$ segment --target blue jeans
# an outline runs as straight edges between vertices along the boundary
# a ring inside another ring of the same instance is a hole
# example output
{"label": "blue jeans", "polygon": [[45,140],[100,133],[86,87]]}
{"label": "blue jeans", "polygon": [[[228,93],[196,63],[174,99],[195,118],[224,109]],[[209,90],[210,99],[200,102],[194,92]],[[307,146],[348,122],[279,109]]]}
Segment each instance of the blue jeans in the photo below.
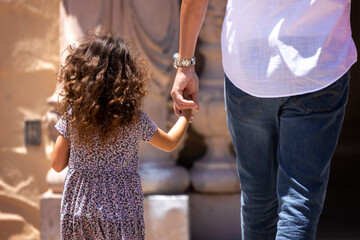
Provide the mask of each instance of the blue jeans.
{"label": "blue jeans", "polygon": [[348,72],[333,84],[321,90],[311,93],[289,97],[271,98],[260,98],[252,96],[239,89],[225,76],[225,101],[228,125],[232,138],[237,157],[237,164],[241,187],[241,202],[242,240],[266,240],[271,239],[308,240],[315,239],[317,223],[323,206],[329,175],[330,161],[336,147],[342,124],[348,95],[350,73]]}

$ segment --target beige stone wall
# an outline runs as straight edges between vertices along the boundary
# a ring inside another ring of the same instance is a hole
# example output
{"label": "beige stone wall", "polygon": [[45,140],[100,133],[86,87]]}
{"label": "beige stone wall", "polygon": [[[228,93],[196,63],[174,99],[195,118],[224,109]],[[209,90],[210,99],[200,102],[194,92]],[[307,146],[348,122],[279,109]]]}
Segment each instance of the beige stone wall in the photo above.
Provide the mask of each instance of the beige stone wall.
{"label": "beige stone wall", "polygon": [[50,168],[50,163],[45,154],[44,138],[40,146],[26,147],[24,139],[24,119],[39,119],[43,121],[48,107],[46,100],[54,92],[56,71],[59,63],[59,0],[0,0],[0,239],[40,239],[39,227],[40,223],[39,215],[40,201],[40,195],[48,190],[45,179],[47,172]]}
{"label": "beige stone wall", "polygon": [[[36,147],[26,147],[24,140],[24,120],[29,119],[35,119],[43,121],[48,108],[46,100],[53,92],[55,88],[55,77],[59,61],[59,0],[0,0],[0,240],[15,240],[40,239],[40,210],[40,195],[48,190],[45,178],[46,174],[50,167],[50,163],[45,152],[45,142],[43,138],[41,145]],[[357,125],[360,118],[358,107],[360,101],[358,92],[359,86],[359,68],[357,63],[352,70],[353,80],[344,129],[351,133],[348,138],[358,143],[358,128],[354,129],[352,127]],[[353,23],[354,37],[359,43],[360,36],[358,28],[354,28],[359,19],[352,16]],[[357,1],[353,1],[353,12],[360,7]],[[192,155],[197,150],[193,148]],[[336,176],[336,170],[331,174]]]}

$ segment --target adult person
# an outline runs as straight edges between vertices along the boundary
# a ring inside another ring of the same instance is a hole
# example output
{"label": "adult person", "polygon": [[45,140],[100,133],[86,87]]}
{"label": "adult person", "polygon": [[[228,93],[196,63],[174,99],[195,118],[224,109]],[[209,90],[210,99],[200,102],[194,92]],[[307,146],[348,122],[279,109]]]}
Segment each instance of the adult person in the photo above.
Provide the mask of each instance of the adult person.
{"label": "adult person", "polygon": [[[242,240],[293,239],[315,239],[317,223],[322,209],[329,175],[330,161],[336,146],[343,121],[346,102],[348,97],[350,68],[357,60],[356,49],[351,36],[350,19],[350,0],[276,0],[272,1],[252,0],[228,0],[222,31],[222,58],[225,75],[225,101],[228,125],[236,152],[238,168],[242,192],[241,199]],[[179,53],[175,58],[174,64],[178,69],[171,94],[174,101],[174,110],[177,115],[184,109],[190,108],[199,109],[198,98],[198,78],[195,72],[193,59],[196,42],[207,8],[207,0],[183,0],[181,8]],[[188,91],[192,100],[184,100],[183,95],[183,91]]]}

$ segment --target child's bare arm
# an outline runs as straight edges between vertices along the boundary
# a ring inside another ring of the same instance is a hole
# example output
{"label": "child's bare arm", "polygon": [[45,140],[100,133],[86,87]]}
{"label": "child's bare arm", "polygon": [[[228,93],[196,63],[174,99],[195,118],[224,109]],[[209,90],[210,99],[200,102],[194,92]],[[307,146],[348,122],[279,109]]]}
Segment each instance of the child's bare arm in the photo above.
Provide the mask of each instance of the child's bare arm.
{"label": "child's bare arm", "polygon": [[70,153],[70,141],[65,138],[61,135],[59,135],[56,141],[52,152],[51,157],[52,168],[57,172],[61,172],[68,165],[68,161]]}
{"label": "child's bare arm", "polygon": [[190,120],[191,120],[192,116],[192,112],[189,108],[189,110],[184,110],[182,111],[183,115],[179,117],[177,121],[167,134],[159,128],[157,130],[149,142],[150,143],[154,146],[164,151],[169,152],[173,151],[177,146],[180,142],[184,135],[187,129]]}

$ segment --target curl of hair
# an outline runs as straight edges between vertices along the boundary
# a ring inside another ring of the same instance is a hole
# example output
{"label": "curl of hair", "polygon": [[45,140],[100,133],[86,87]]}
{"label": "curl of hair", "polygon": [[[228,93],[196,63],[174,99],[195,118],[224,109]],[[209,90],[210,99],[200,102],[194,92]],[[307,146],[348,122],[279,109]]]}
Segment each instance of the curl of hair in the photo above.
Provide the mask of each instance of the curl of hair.
{"label": "curl of hair", "polygon": [[69,46],[67,56],[64,64],[59,68],[58,79],[62,88],[60,95],[62,98],[58,108],[59,113],[69,119],[72,125],[77,131],[78,139],[83,143],[90,143],[96,132],[102,142],[116,141],[119,128],[122,129],[136,123],[139,119],[142,102],[143,97],[147,95],[145,85],[151,76],[144,58],[135,56],[123,39],[112,35],[88,35],[78,47]]}

